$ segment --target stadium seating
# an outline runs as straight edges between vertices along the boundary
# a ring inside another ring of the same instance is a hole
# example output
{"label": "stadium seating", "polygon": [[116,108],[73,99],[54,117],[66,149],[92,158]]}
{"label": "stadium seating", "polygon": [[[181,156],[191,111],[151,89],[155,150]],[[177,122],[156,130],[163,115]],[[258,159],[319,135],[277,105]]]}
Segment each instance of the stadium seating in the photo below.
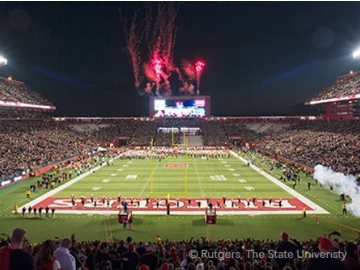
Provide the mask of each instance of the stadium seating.
{"label": "stadium seating", "polygon": [[[315,239],[298,240],[293,238],[288,238],[288,234],[283,232],[278,239],[245,239],[209,240],[205,238],[179,241],[164,240],[158,239],[153,242],[142,243],[141,239],[133,240],[130,236],[126,240],[113,238],[105,240],[77,241],[73,233],[71,251],[80,261],[82,266],[90,270],[100,269],[100,264],[105,252],[113,257],[112,270],[128,269],[127,265],[129,258],[128,251],[138,253],[134,266],[140,265],[138,269],[171,270],[221,270],[264,269],[268,270],[283,269],[306,269],[308,262],[313,254],[320,254],[319,247],[328,243],[333,254],[340,254],[338,258],[343,260],[344,269],[359,269],[360,265],[358,251],[359,240],[351,241],[343,241],[336,238],[326,237]],[[27,251],[35,257],[40,248],[41,244],[31,244],[27,246]],[[0,246],[8,245],[8,239],[0,239]],[[61,239],[56,238],[53,241],[58,248]],[[292,251],[293,259],[288,256]],[[289,254],[285,258],[282,254]],[[289,247],[294,247],[293,252]],[[134,256],[129,257],[134,260]],[[104,246],[108,247],[105,251]],[[281,254],[277,256],[273,254]]]}

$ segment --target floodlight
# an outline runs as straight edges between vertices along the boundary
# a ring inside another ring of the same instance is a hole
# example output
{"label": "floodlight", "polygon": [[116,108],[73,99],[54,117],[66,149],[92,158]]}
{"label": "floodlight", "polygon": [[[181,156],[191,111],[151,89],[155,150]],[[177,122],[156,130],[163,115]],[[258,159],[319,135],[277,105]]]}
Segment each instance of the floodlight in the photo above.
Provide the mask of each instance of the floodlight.
{"label": "floodlight", "polygon": [[360,58],[360,49],[356,50],[353,54],[353,58]]}
{"label": "floodlight", "polygon": [[7,59],[3,58],[5,57],[0,56],[0,65],[7,65]]}

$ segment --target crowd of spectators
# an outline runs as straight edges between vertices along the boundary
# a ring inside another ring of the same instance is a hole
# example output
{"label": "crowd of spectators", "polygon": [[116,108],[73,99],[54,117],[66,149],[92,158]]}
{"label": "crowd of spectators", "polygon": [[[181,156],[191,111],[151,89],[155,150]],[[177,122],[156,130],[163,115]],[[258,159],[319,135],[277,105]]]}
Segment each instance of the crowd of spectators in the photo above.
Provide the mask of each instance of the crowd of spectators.
{"label": "crowd of spectators", "polygon": [[0,119],[5,119],[3,120],[12,119],[43,119],[50,118],[49,114],[45,111],[39,110],[34,110],[22,109],[14,107],[1,107],[0,105]]}
{"label": "crowd of spectators", "polygon": [[289,131],[277,135],[268,140],[264,140],[255,146],[276,155],[284,157],[294,162],[309,166],[313,168],[318,164],[322,164],[326,166],[330,166],[334,171],[360,176],[360,160],[357,158],[360,154],[360,140],[359,136],[360,128],[359,121],[300,121],[297,125],[293,125]]}
{"label": "crowd of spectators", "polygon": [[341,97],[353,95],[358,94],[360,93],[360,72],[356,72],[339,78],[332,84],[329,86],[325,87],[316,95],[309,100],[307,101],[315,101]]}
{"label": "crowd of spectators", "polygon": [[4,78],[0,77],[0,101],[15,102],[40,105],[47,105],[54,106],[49,101],[45,99],[38,93],[34,91],[29,87],[22,82],[16,81],[8,78]]}
{"label": "crowd of spectators", "polygon": [[[274,240],[236,239],[207,240],[206,238],[185,240],[180,241],[162,240],[159,234],[152,241],[148,242],[134,241],[130,236],[123,240],[114,238],[103,241],[96,240],[90,241],[77,241],[75,235],[61,240],[46,239],[43,243],[34,245],[25,240],[25,230],[16,227],[10,239],[12,247],[16,252],[11,251],[10,264],[26,265],[27,269],[44,269],[54,269],[43,267],[54,264],[59,265],[64,269],[70,269],[93,270],[97,269],[130,270],[239,270],[248,269],[261,270],[321,269],[352,270],[359,269],[360,265],[359,258],[359,248],[360,240],[346,241],[333,237],[334,233],[311,240],[296,240],[285,232],[281,232],[279,238]],[[4,247],[0,250],[0,264],[4,262],[4,251],[9,244],[8,240],[4,239],[0,244]],[[16,256],[21,256],[27,260],[15,261]],[[16,237],[18,231],[23,232],[20,237]]]}
{"label": "crowd of spectators", "polygon": [[135,122],[125,123],[121,122],[116,124],[108,125],[107,126],[100,128],[102,127],[97,128],[95,131],[90,131],[90,130],[83,135],[91,136],[91,138],[104,142],[112,142],[118,137],[126,137],[130,139],[133,135],[136,128],[136,124]]}
{"label": "crowd of spectators", "polygon": [[[113,142],[118,138],[125,138],[128,147],[143,146],[149,146],[152,140],[156,146],[169,146],[184,143],[184,132],[173,133],[161,131],[160,127],[167,128],[195,127],[200,129],[195,135],[201,135],[203,146],[234,146],[234,141],[229,138],[241,138],[241,143],[266,151],[275,156],[280,156],[312,168],[319,164],[329,165],[333,170],[349,174],[360,175],[360,162],[357,158],[360,154],[359,126],[358,121],[301,121],[289,123],[276,123],[278,127],[276,130],[265,120],[258,122],[193,119],[170,119],[170,123],[163,119],[142,121],[136,120],[129,120],[105,124],[100,122],[92,123],[96,128],[87,129],[87,123],[57,122],[49,119],[47,120],[2,121],[0,128],[3,137],[0,143],[0,173],[2,178],[16,175],[30,167],[43,166],[70,157],[78,155],[84,151],[103,146],[105,142]],[[82,126],[82,131],[76,130],[75,125]]]}
{"label": "crowd of spectators", "polygon": [[0,122],[1,141],[0,142],[0,153],[1,157],[0,164],[0,170],[1,180],[12,177],[22,175],[23,172],[29,169],[34,169],[48,165],[69,158],[83,154],[85,152],[95,149],[99,146],[99,141],[91,140],[87,137],[70,130],[67,124],[53,121],[35,121],[4,121]]}
{"label": "crowd of spectators", "polygon": [[202,132],[202,136],[204,145],[209,146],[225,146],[230,145],[230,142],[228,136],[226,136],[226,133],[224,127],[221,122],[222,121],[204,121],[201,126]]}
{"label": "crowd of spectators", "polygon": [[135,130],[134,131],[133,135],[129,143],[129,145],[134,146],[149,146],[151,142],[152,139],[155,138],[157,130],[157,123],[154,121],[144,121],[142,122],[138,122]]}

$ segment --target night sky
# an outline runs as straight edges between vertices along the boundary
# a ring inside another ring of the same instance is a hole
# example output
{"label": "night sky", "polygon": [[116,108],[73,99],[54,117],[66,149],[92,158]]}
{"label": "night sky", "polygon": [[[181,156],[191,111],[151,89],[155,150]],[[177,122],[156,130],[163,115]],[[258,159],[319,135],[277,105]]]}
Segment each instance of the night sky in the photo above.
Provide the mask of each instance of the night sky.
{"label": "night sky", "polygon": [[[360,2],[177,2],[179,8],[175,22],[177,33],[174,49],[174,62],[178,64],[184,59],[191,61],[202,59],[206,64],[201,79],[201,94],[212,96],[212,115],[219,116],[283,115],[289,113],[289,109],[314,95],[334,81],[336,77],[346,74],[351,70],[360,71],[360,60],[352,59],[352,53],[360,44]],[[0,68],[0,76],[11,76],[16,80],[23,81],[35,91],[40,93],[57,107],[56,116],[148,116],[148,97],[140,96],[134,86],[134,79],[129,57],[124,48],[126,44],[119,9],[130,19],[137,9],[144,10],[145,2],[0,2],[0,52],[8,61],[8,65]],[[178,86],[175,81],[172,85],[173,95],[178,95]]]}

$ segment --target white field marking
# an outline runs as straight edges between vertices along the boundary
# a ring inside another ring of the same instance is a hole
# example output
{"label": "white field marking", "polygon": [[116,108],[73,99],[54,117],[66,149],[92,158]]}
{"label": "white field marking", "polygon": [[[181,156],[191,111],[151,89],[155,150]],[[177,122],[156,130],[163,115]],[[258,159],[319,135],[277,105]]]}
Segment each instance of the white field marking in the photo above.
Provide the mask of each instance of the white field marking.
{"label": "white field marking", "polygon": [[226,161],[221,161],[221,163],[226,164],[228,162]]}
{"label": "white field marking", "polygon": [[232,175],[235,177],[239,177],[241,175],[237,173]]}
{"label": "white field marking", "polygon": [[110,174],[110,176],[114,177],[118,175],[117,173],[114,173]]}
{"label": "white field marking", "polygon": [[136,179],[138,175],[127,175],[125,179],[123,180],[135,180]]}
{"label": "white field marking", "polygon": [[245,186],[245,189],[250,190],[248,191],[255,190],[255,188],[251,186]]}
{"label": "white field marking", "polygon": [[235,171],[235,169],[231,168],[227,170],[231,171]]}
{"label": "white field marking", "polygon": [[111,179],[103,179],[102,181],[103,183],[107,183],[111,181]]}
{"label": "white field marking", "polygon": [[231,167],[231,165],[227,164],[225,165],[223,166],[225,167]]}
{"label": "white field marking", "polygon": [[102,188],[101,186],[94,186],[96,187],[92,187],[91,189],[96,191]]}
{"label": "white field marking", "polygon": [[129,165],[125,164],[123,165],[121,166],[123,167],[129,167]]}
{"label": "white field marking", "polygon": [[[63,190],[77,182],[93,173],[93,171],[96,171],[105,166],[107,165],[100,166],[102,165],[99,165],[89,171],[86,172],[68,181],[60,186],[59,186],[39,197],[31,201],[20,207],[18,208],[20,209],[24,207],[29,208],[27,207],[39,203],[47,198],[52,196]],[[115,160],[113,159],[109,160],[111,161]]]}
{"label": "white field marking", "polygon": [[211,180],[220,181],[225,181],[227,180],[225,176],[223,175],[211,175],[210,178]]}
{"label": "white field marking", "polygon": [[[270,215],[287,215],[291,214],[294,215],[298,215],[302,211],[296,210],[267,210],[261,211],[261,210],[254,212],[253,210],[231,211],[222,211],[218,208],[216,212],[218,216],[246,215],[250,216],[256,216],[260,217],[264,214],[263,218],[278,218],[276,217],[267,217]],[[74,210],[70,209],[66,210],[61,210],[57,209],[55,214],[86,214],[89,218],[92,217],[96,218],[98,216],[92,216],[95,215],[103,216],[107,214],[112,215],[118,215],[119,210]],[[135,210],[136,214],[141,215],[166,215],[166,210],[161,209],[153,211],[145,210]],[[199,211],[172,211],[170,217],[180,215],[178,216],[189,215],[204,215],[204,210]],[[313,211],[308,209],[307,214],[317,214],[316,210]]]}
{"label": "white field marking", "polygon": [[[146,181],[143,187],[140,191],[137,197],[140,198],[142,197],[142,195],[144,192],[146,188],[150,182],[152,176],[150,175]],[[153,174],[155,170],[156,170],[160,163],[161,162],[157,162],[155,167],[152,172],[152,174]]]}
{"label": "white field marking", "polygon": [[[299,200],[312,208],[316,210],[311,213],[322,214],[331,214],[323,208],[316,204],[312,201],[300,194],[295,190],[294,190],[272,176],[262,170],[261,170],[256,166],[250,163],[250,167],[261,174],[269,180],[284,190],[292,195]],[[248,160],[247,160],[235,153],[231,151],[231,154],[243,162],[243,163],[248,164]]]}
{"label": "white field marking", "polygon": [[123,171],[123,169],[117,169],[118,173],[119,172]]}
{"label": "white field marking", "polygon": [[247,181],[244,179],[239,179],[238,182],[242,183],[246,183]]}
{"label": "white field marking", "polygon": [[205,197],[204,189],[203,189],[201,180],[200,179],[198,170],[196,161],[195,163],[195,167],[196,177],[198,184],[201,196],[204,197]]}

